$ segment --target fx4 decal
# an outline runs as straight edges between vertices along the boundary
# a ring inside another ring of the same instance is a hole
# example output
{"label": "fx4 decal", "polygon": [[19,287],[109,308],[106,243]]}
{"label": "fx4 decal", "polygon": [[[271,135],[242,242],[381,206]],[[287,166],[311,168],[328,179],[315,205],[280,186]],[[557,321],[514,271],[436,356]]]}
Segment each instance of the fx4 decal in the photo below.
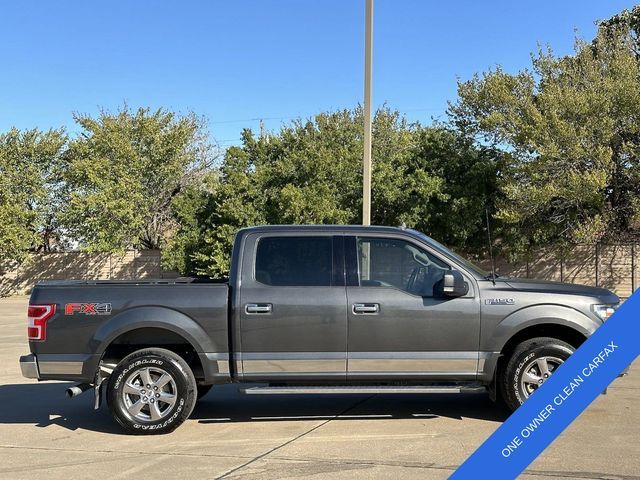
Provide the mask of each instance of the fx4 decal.
{"label": "fx4 decal", "polygon": [[83,314],[86,315],[111,315],[111,303],[69,303],[65,305],[65,315]]}

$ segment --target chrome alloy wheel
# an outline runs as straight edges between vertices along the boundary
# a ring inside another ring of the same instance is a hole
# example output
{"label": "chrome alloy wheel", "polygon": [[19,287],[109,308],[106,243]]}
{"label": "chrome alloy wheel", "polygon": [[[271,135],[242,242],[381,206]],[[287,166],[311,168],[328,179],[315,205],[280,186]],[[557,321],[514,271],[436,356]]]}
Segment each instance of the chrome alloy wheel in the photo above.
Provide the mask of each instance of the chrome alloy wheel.
{"label": "chrome alloy wheel", "polygon": [[156,367],[147,367],[136,371],[129,377],[122,390],[122,397],[128,413],[137,420],[146,421],[157,421],[168,415],[177,399],[177,388],[173,377],[163,369]]}
{"label": "chrome alloy wheel", "polygon": [[533,360],[523,369],[524,372],[521,379],[521,389],[525,396],[527,398],[548,379],[551,375],[564,361],[556,357],[544,356]]}

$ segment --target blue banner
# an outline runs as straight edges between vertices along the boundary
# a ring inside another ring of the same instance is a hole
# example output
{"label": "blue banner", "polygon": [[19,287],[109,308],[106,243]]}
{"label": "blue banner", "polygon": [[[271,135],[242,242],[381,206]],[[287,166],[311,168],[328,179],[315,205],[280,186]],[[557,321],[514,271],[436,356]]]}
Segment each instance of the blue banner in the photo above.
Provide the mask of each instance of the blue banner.
{"label": "blue banner", "polygon": [[453,474],[450,478],[455,480],[479,478],[483,473],[490,471],[492,479],[514,479],[628,366],[633,362],[640,352],[640,292],[633,295],[619,307],[617,311],[596,330],[557,371],[480,446]]}

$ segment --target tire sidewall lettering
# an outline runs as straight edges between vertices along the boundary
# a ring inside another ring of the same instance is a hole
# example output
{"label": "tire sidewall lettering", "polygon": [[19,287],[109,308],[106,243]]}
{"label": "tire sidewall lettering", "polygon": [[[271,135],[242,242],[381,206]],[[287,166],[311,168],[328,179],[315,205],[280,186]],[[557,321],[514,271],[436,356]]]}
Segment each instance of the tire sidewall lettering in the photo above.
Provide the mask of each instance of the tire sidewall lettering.
{"label": "tire sidewall lettering", "polygon": [[514,373],[512,381],[512,387],[517,400],[521,405],[526,399],[521,391],[520,386],[520,380],[523,368],[527,364],[534,358],[539,355],[537,351],[533,351],[528,354],[522,361],[520,361]]}
{"label": "tire sidewall lettering", "polygon": [[[545,345],[535,345],[518,364],[511,379],[511,387],[516,398],[521,405],[527,398],[524,391],[520,388],[520,381],[524,373],[524,367],[530,363],[534,359],[547,355],[546,351],[550,348]],[[566,352],[560,353],[556,350],[553,354],[559,358],[564,362],[573,352]],[[551,350],[555,349],[552,345]]]}
{"label": "tire sidewall lettering", "polygon": [[185,401],[184,398],[181,398],[177,408],[173,414],[169,418],[164,421],[160,423],[154,424],[143,424],[132,422],[133,428],[140,430],[156,430],[165,428],[171,424],[181,413],[183,409]]}
{"label": "tire sidewall lettering", "polygon": [[132,371],[137,369],[142,365],[148,364],[152,364],[160,366],[164,364],[164,361],[160,359],[146,358],[142,358],[144,359],[137,360],[133,362],[126,367],[116,379],[112,389],[118,390],[121,384],[123,379],[128,376],[128,373]]}

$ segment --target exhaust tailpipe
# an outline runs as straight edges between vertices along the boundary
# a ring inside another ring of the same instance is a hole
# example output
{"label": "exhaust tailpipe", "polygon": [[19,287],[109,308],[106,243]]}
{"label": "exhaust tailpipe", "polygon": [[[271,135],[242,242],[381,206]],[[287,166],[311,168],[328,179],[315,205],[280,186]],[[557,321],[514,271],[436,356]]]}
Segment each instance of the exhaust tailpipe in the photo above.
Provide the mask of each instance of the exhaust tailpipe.
{"label": "exhaust tailpipe", "polygon": [[68,388],[65,393],[68,398],[72,398],[75,397],[92,388],[92,385],[86,383],[82,383],[72,387]]}

